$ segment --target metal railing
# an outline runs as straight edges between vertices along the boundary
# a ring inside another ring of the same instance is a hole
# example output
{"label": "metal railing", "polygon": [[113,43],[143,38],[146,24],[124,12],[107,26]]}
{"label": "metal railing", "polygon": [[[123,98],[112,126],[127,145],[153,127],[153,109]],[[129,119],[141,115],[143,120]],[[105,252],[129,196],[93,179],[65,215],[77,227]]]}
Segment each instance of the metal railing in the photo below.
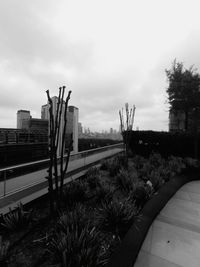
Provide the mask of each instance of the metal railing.
{"label": "metal railing", "polygon": [[[10,180],[18,177],[24,175],[32,173],[38,171],[43,171],[47,169],[48,167],[49,159],[46,159],[42,160],[32,162],[16,165],[11,166],[3,168],[0,168],[0,182],[1,188],[0,193],[0,197],[4,197],[5,196],[13,190],[7,192],[7,186],[8,180]],[[116,148],[120,148],[123,149],[123,143],[119,143],[117,144],[111,145],[84,151],[80,152],[70,155],[70,162],[71,162],[75,160],[83,160],[82,165],[83,166],[84,166],[89,163],[85,162],[89,156],[96,155],[105,151],[111,150]],[[24,185],[19,188],[15,189],[15,191],[19,190],[21,188],[33,185],[34,184],[41,182],[41,180],[37,180],[39,181],[32,182],[29,184]],[[66,155],[63,157],[65,158],[68,156]],[[58,160],[60,159],[59,157]]]}

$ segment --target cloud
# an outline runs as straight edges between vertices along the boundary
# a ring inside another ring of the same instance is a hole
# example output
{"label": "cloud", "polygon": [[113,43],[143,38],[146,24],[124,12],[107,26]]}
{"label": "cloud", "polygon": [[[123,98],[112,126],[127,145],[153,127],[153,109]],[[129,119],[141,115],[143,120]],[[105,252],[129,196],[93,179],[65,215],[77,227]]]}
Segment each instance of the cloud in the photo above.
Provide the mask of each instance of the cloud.
{"label": "cloud", "polygon": [[[47,17],[43,17],[40,8],[45,9],[45,14],[51,17],[55,5],[51,6],[53,1],[45,1],[42,7],[37,0],[35,4],[24,1],[9,1],[0,1],[0,34],[1,38],[0,47],[0,103],[1,108],[17,110],[21,108],[31,110],[40,117],[40,108],[42,104],[46,103],[46,98],[45,89],[51,89],[53,95],[57,93],[58,87],[68,82],[76,73],[87,69],[92,56],[92,44],[87,42],[73,43],[66,38],[58,34],[56,30],[52,28],[48,21]],[[11,122],[5,125],[14,125],[13,117],[9,111],[7,120]],[[1,120],[1,126],[3,126],[3,120]]]}
{"label": "cloud", "polygon": [[[179,5],[172,0],[164,4],[154,0],[148,3],[129,0],[125,1],[115,0],[97,2],[89,0],[83,1],[76,0],[72,1],[37,0],[31,1],[21,0],[0,1],[0,89],[1,127],[13,127],[17,123],[15,118],[17,109],[27,109],[40,118],[40,107],[47,102],[45,90],[49,89],[52,96],[57,95],[59,86],[66,85],[72,92],[70,104],[78,107],[80,111],[80,120],[84,126],[97,130],[113,128],[118,129],[119,125],[119,117],[118,112],[127,101],[130,105],[136,105],[135,125],[142,129],[168,129],[168,115],[166,102],[166,81],[165,68],[169,68],[175,56],[188,64],[200,67],[199,51],[200,39],[198,21],[198,16],[191,16],[190,24],[183,20],[188,13],[192,13],[193,5],[182,4],[182,12],[177,12]],[[184,27],[177,23],[177,15]],[[190,31],[197,25],[196,30]],[[195,7],[197,2],[192,1]]]}

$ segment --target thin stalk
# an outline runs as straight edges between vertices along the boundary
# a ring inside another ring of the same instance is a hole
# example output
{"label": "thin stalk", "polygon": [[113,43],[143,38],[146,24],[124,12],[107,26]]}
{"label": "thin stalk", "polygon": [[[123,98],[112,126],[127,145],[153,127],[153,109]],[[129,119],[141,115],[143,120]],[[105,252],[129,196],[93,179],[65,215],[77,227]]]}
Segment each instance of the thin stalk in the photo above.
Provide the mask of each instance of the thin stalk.
{"label": "thin stalk", "polygon": [[64,126],[62,134],[62,141],[61,152],[61,156],[60,173],[60,179],[61,177],[60,184],[60,188],[62,188],[64,178],[65,172],[64,174],[63,163],[63,158],[64,154],[65,142],[66,129],[67,121],[67,111],[69,99],[70,99],[71,91],[70,92],[69,90],[68,95],[65,102],[64,119]]}
{"label": "thin stalk", "polygon": [[65,89],[64,85],[63,87],[61,87],[62,92],[61,99],[61,103],[59,115],[59,121],[58,122],[59,126],[58,130],[56,143],[56,147],[58,147],[59,138],[61,125],[62,112],[63,106],[63,102],[65,90]]}
{"label": "thin stalk", "polygon": [[49,186],[48,188],[50,200],[50,208],[51,212],[54,212],[54,203],[53,186],[53,176],[52,174],[53,162],[52,143],[53,139],[52,138],[53,134],[53,130],[52,113],[52,102],[49,94],[49,90],[46,91],[47,95],[49,104],[49,113],[50,117],[49,122],[49,150],[50,162],[48,172],[48,182]]}
{"label": "thin stalk", "polygon": [[[58,115],[59,115],[60,104],[61,92],[62,87],[60,87],[59,90],[59,94],[58,99],[56,112],[55,123],[55,134],[56,138],[54,139],[59,139],[58,138],[58,136],[57,132],[58,134],[59,125],[58,121],[59,121]],[[56,140],[55,145],[57,149],[56,143],[57,145],[57,140]]]}
{"label": "thin stalk", "polygon": [[64,182],[64,178],[67,170],[70,156],[71,149],[73,144],[73,137],[71,133],[71,137],[70,142],[68,146],[67,155],[64,169],[63,171],[61,180],[60,185],[60,196],[62,196],[62,191]]}
{"label": "thin stalk", "polygon": [[64,170],[64,175],[66,173],[69,161],[71,149],[73,144],[73,138],[72,134],[71,134],[69,146],[68,145],[67,157]]}

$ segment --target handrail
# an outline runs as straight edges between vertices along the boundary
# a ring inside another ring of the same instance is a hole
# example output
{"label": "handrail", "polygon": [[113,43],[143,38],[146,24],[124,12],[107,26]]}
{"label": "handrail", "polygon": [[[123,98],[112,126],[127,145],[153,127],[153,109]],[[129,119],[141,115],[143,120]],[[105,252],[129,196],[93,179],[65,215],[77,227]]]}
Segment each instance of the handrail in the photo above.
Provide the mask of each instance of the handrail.
{"label": "handrail", "polygon": [[116,147],[123,145],[123,143],[121,142],[119,143],[118,143],[111,145],[101,147],[87,150],[82,151],[75,154],[73,154],[70,156],[79,155],[77,154],[87,153],[91,151],[95,152],[93,151],[103,150],[107,148]]}
{"label": "handrail", "polygon": [[[0,168],[0,172],[8,171],[11,170],[26,167],[37,165],[37,164],[49,162],[49,159],[42,159],[44,160],[35,161],[21,164],[17,165],[12,165],[4,168]],[[83,151],[73,154],[70,155],[70,158],[75,157],[81,155],[88,154],[86,155],[91,154],[96,151],[103,151],[113,147],[113,148],[116,147],[123,145],[123,143],[117,143],[117,144],[106,146],[101,147]],[[64,157],[65,158],[67,157],[67,153]],[[62,157],[58,157],[59,160]]]}

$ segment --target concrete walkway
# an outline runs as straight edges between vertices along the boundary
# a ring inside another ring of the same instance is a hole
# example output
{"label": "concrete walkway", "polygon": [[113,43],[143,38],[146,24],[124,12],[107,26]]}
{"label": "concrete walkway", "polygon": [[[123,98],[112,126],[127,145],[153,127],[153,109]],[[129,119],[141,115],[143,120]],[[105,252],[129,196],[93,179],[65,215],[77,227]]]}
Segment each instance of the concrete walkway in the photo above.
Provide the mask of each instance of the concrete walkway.
{"label": "concrete walkway", "polygon": [[[47,176],[47,168],[41,170],[32,172],[24,175],[21,175],[15,178],[10,179],[6,181],[6,194],[10,194],[28,187],[32,185],[37,184],[44,181],[46,176]],[[67,172],[83,167],[96,162],[107,157],[113,156],[113,155],[117,154],[122,151],[122,148],[112,148],[112,149],[98,153],[82,158],[77,159],[69,162],[68,168]],[[0,197],[3,197],[4,193],[4,181],[0,182]]]}
{"label": "concrete walkway", "polygon": [[[47,168],[42,170],[37,171],[27,174],[23,175],[7,180],[6,185],[6,196],[3,195],[4,186],[4,182],[0,182],[0,215],[8,212],[10,208],[14,208],[20,202],[24,204],[29,202],[43,195],[48,193],[48,183],[45,178],[47,175]],[[99,163],[103,159],[105,159],[113,156],[123,151],[122,148],[113,147],[111,149],[90,155],[83,158],[73,160],[69,162],[69,164],[66,176],[64,183],[69,183],[72,179],[76,179],[84,175],[88,168]]]}
{"label": "concrete walkway", "polygon": [[174,196],[173,196],[162,210],[153,223],[150,228],[143,244],[134,267],[200,267],[200,181],[193,181],[180,188]]}

